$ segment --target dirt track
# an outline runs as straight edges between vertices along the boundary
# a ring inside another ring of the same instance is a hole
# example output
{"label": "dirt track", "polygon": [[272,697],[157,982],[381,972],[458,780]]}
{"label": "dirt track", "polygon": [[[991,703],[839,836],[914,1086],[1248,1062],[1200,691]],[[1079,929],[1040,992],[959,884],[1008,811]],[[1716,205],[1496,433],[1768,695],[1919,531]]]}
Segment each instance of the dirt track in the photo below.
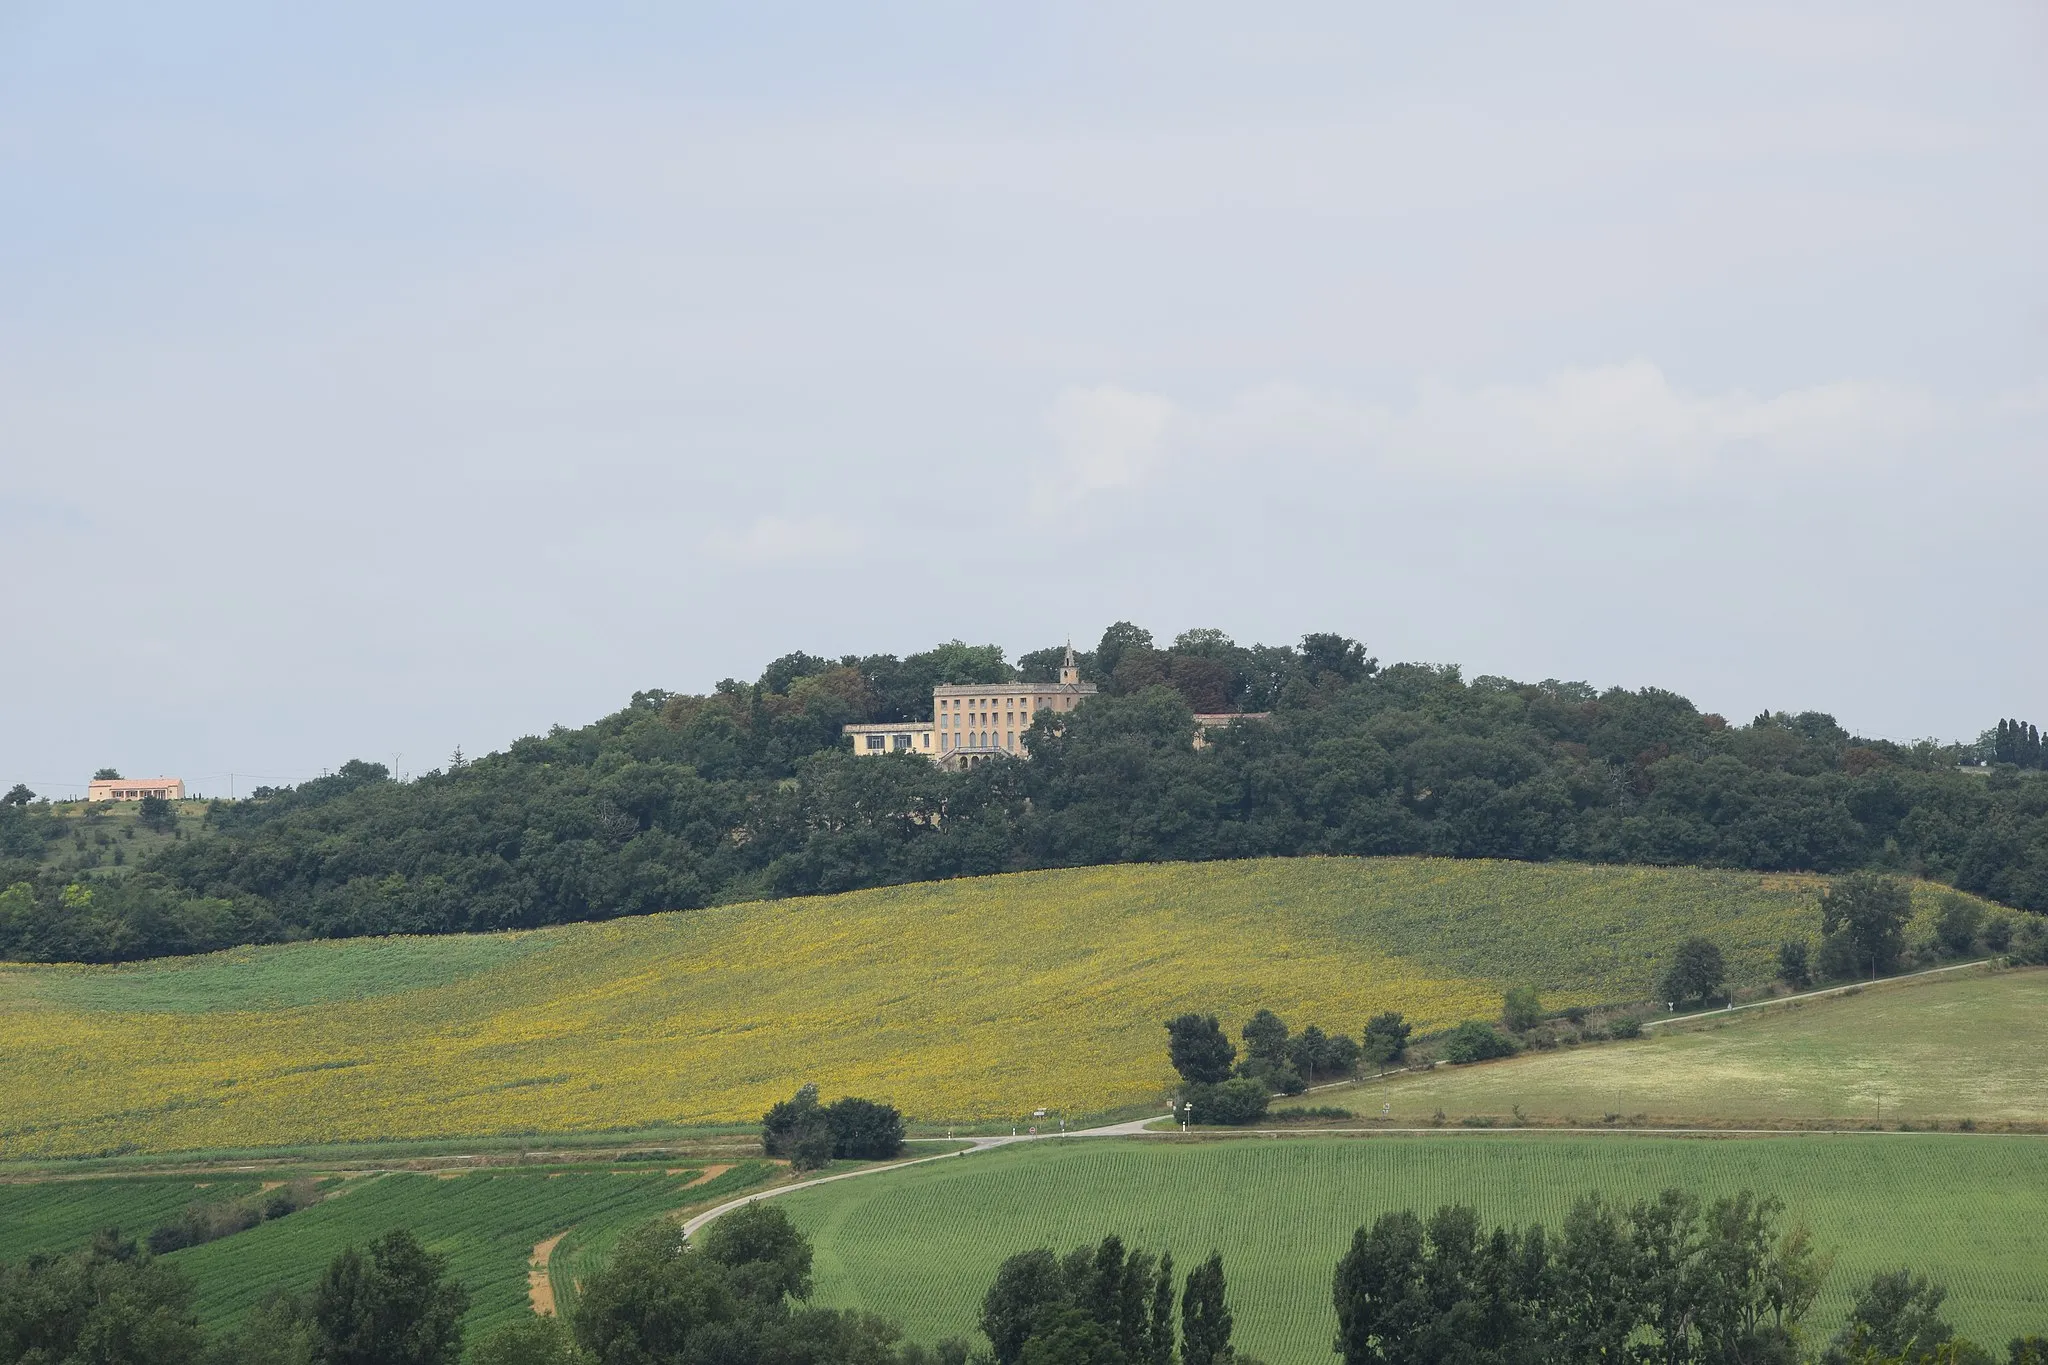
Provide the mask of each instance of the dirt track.
{"label": "dirt track", "polygon": [[552,1254],[558,1244],[566,1234],[566,1230],[542,1241],[534,1247],[529,1269],[529,1298],[535,1314],[554,1316],[557,1310],[549,1269]]}

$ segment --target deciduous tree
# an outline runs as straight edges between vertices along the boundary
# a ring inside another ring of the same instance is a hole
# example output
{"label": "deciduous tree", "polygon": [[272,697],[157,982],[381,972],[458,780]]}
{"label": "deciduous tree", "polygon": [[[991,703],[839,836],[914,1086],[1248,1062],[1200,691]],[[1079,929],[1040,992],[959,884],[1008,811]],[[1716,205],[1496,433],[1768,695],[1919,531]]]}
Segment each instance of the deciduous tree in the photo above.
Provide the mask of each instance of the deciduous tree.
{"label": "deciduous tree", "polygon": [[312,1317],[316,1330],[316,1354],[322,1365],[453,1365],[461,1353],[463,1334],[461,1320],[469,1305],[468,1289],[447,1277],[446,1257],[427,1251],[407,1229],[396,1229],[369,1243],[367,1258],[351,1245],[329,1265],[313,1295]]}
{"label": "deciduous tree", "polygon": [[1398,1011],[1384,1011],[1373,1016],[1367,1021],[1363,1034],[1363,1054],[1365,1059],[1383,1072],[1386,1068],[1404,1060],[1412,1028]]}
{"label": "deciduous tree", "polygon": [[1718,946],[1705,937],[1695,936],[1680,943],[1674,951],[1671,962],[1660,982],[1660,989],[1666,999],[1681,1004],[1706,1001],[1721,990],[1726,974],[1725,962]]}
{"label": "deciduous tree", "polygon": [[1169,1034],[1169,1058],[1175,1069],[1188,1084],[1219,1084],[1229,1079],[1237,1050],[1224,1034],[1216,1016],[1187,1013],[1166,1022],[1165,1027]]}
{"label": "deciduous tree", "polygon": [[1911,896],[1905,884],[1893,878],[1871,873],[1855,873],[1835,881],[1821,896],[1823,934],[1845,945],[1858,973],[1880,976],[1896,971],[1905,946],[1905,927],[1912,915]]}

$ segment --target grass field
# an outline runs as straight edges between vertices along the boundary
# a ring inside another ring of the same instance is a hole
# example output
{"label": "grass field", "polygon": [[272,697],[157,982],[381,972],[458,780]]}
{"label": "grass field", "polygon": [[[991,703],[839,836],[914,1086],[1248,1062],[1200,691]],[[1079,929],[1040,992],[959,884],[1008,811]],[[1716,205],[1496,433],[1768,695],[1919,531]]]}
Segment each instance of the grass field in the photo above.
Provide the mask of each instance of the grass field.
{"label": "grass field", "polygon": [[1041,1244],[1063,1250],[1117,1231],[1130,1245],[1169,1250],[1184,1268],[1214,1248],[1223,1251],[1239,1345],[1275,1365],[1304,1365],[1331,1360],[1330,1275],[1354,1229],[1389,1208],[1468,1203],[1489,1221],[1559,1221],[1574,1196],[1590,1190],[1629,1200],[1675,1184],[1708,1196],[1750,1188],[1778,1194],[1838,1259],[1811,1324],[1823,1337],[1839,1325],[1851,1286],[1881,1268],[1910,1264],[1949,1284],[1948,1318],[1963,1332],[2000,1350],[2011,1335],[2048,1329],[2048,1140],[2025,1137],[1874,1134],[1697,1139],[1467,1133],[1357,1139],[1073,1141],[1014,1147],[790,1194],[780,1202],[815,1240],[819,1303],[871,1310],[901,1320],[914,1340],[972,1335],[980,1298],[1004,1256]]}
{"label": "grass field", "polygon": [[[1494,1014],[1505,984],[1534,983],[1553,1005],[1640,999],[1674,943],[1702,931],[1723,945],[1738,985],[1762,981],[1781,938],[1817,929],[1816,879],[1718,871],[1403,859],[1308,859],[1092,868],[936,883],[494,936],[304,944],[113,968],[0,967],[0,1158],[550,1131],[752,1119],[805,1078],[834,1093],[879,1095],[926,1120],[1001,1118],[1044,1107],[1082,1115],[1155,1100],[1170,1083],[1159,1020],[1185,1009],[1218,1011],[1233,1028],[1259,1006],[1352,1033],[1372,1011],[1397,1008],[1426,1028]],[[1934,888],[1916,890],[1922,919],[1933,913]]]}
{"label": "grass field", "polygon": [[1279,1102],[1276,1113],[1308,1105],[1332,1105],[1400,1125],[1479,1116],[1509,1119],[1518,1107],[1529,1120],[1601,1123],[1610,1115],[1659,1123],[1704,1120],[1730,1125],[1824,1119],[1836,1124],[1913,1122],[2048,1123],[2048,970],[2032,969],[1931,978],[1881,985],[1856,994],[1726,1015],[1657,1030],[1639,1041],[1531,1054],[1510,1060],[1388,1077]]}

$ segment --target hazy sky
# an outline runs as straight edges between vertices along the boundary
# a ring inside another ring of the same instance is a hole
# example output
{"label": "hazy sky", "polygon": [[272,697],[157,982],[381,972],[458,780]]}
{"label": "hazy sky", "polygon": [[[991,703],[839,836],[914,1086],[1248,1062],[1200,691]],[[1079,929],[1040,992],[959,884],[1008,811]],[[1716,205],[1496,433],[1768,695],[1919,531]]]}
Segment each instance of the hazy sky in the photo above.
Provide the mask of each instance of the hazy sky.
{"label": "hazy sky", "polygon": [[2006,713],[2048,722],[2048,19],[2039,5],[774,5],[0,4],[0,780],[62,793],[104,763],[218,792],[368,757],[416,771],[617,708],[635,688],[700,690],[787,651],[906,653],[955,636],[1024,651],[1131,618],[1161,634],[1211,624],[1249,642],[1338,629],[1387,659],[1457,662],[1473,673],[1672,687],[1729,716],[1818,707],[1878,736],[1971,735]]}

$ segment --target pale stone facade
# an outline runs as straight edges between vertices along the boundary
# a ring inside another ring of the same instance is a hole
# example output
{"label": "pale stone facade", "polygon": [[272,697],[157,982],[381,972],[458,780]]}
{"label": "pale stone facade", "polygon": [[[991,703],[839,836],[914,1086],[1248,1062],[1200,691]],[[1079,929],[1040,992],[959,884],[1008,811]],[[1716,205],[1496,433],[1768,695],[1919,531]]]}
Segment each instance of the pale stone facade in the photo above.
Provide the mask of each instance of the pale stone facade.
{"label": "pale stone facade", "polygon": [[942,684],[934,688],[934,720],[891,725],[851,725],[844,727],[858,757],[908,751],[922,754],[943,767],[962,768],[1002,756],[1025,757],[1029,752],[1024,733],[1039,710],[1069,711],[1097,692],[1095,684],[1082,681],[1071,648],[1067,650],[1058,683]]}
{"label": "pale stone facade", "polygon": [[181,779],[166,777],[143,779],[96,779],[89,782],[87,800],[91,802],[110,801],[139,801],[151,795],[168,800],[181,800],[185,798],[185,788]]}
{"label": "pale stone facade", "polygon": [[1261,722],[1270,719],[1271,712],[1246,712],[1242,713],[1196,713],[1193,718],[1196,726],[1192,747],[1198,749],[1207,748],[1209,731],[1224,728],[1240,722]]}

